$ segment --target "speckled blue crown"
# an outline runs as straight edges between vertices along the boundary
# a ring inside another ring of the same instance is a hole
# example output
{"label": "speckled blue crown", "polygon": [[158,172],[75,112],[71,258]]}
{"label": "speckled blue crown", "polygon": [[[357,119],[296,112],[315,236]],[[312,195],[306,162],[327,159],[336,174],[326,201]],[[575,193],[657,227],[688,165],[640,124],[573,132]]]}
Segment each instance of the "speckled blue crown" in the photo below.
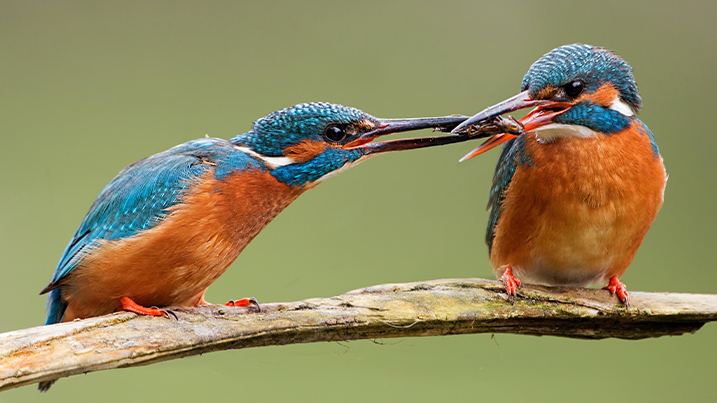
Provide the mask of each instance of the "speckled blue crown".
{"label": "speckled blue crown", "polygon": [[529,90],[532,97],[548,86],[558,87],[578,79],[583,81],[588,91],[594,91],[607,81],[613,83],[619,92],[622,100],[636,109],[641,108],[641,101],[631,68],[623,59],[604,48],[581,44],[573,44],[559,47],[547,53],[532,65],[524,77],[521,86],[521,91]]}
{"label": "speckled blue crown", "polygon": [[377,122],[376,118],[357,109],[341,105],[321,102],[299,104],[271,113],[255,122],[252,131],[235,137],[232,142],[244,144],[251,147],[262,155],[276,157],[281,156],[285,148],[307,139],[321,141],[321,136],[328,124],[333,123],[354,123],[365,119]]}

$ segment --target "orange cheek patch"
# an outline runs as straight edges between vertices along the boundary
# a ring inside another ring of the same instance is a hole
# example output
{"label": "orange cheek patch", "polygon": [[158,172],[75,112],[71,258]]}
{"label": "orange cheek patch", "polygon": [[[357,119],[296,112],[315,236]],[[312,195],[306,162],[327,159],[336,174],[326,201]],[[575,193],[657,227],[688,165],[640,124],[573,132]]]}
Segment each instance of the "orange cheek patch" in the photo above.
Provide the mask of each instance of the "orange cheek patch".
{"label": "orange cheek patch", "polygon": [[289,158],[298,163],[302,163],[310,160],[321,154],[326,148],[326,144],[322,142],[310,140],[305,140],[297,144],[289,147],[284,150],[284,156]]}
{"label": "orange cheek patch", "polygon": [[355,127],[363,131],[369,131],[375,128],[376,126],[374,123],[369,120],[363,120],[359,122],[354,124]]}
{"label": "orange cheek patch", "polygon": [[550,99],[553,97],[557,90],[555,87],[549,85],[537,93],[533,98],[534,99]]}
{"label": "orange cheek patch", "polygon": [[598,105],[605,107],[609,107],[612,103],[619,95],[618,90],[610,83],[604,84],[593,93],[581,97],[576,101],[590,101]]}

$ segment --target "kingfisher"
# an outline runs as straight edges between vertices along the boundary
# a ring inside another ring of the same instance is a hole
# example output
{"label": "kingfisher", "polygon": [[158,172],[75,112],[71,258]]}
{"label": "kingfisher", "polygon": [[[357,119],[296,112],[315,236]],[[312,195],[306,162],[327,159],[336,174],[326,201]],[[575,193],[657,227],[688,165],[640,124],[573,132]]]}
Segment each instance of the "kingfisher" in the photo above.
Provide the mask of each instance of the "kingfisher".
{"label": "kingfisher", "polygon": [[[467,140],[468,136],[454,135],[371,142],[378,137],[387,134],[428,128],[451,129],[467,118],[458,116],[434,118],[400,119],[379,119],[357,109],[335,104],[318,102],[300,104],[272,113],[256,121],[250,131],[230,139],[206,138],[190,141],[127,166],[102,190],[67,246],[48,285],[40,293],[49,293],[46,325],[107,314],[119,310],[154,316],[170,316],[173,312],[156,307],[206,305],[204,296],[207,289],[228,267],[252,239],[279,213],[300,195],[330,177],[375,155],[388,152],[440,145]],[[227,303],[236,306],[259,305],[254,298],[245,298]]]}
{"label": "kingfisher", "polygon": [[635,116],[641,106],[641,100],[631,67],[620,57],[606,49],[583,44],[574,44],[555,48],[533,63],[523,78],[519,94],[483,110],[456,127],[452,133],[470,132],[472,125],[487,119],[522,109],[534,107],[520,122],[525,129],[521,135],[506,133],[496,134],[460,160],[465,161],[503,143],[490,190],[488,206],[490,214],[485,238],[494,274],[504,282],[509,298],[514,299],[522,281],[535,284],[582,287],[594,284],[603,285],[629,308],[629,294],[620,279],[630,264],[663,203],[667,176],[659,150],[651,130]]}

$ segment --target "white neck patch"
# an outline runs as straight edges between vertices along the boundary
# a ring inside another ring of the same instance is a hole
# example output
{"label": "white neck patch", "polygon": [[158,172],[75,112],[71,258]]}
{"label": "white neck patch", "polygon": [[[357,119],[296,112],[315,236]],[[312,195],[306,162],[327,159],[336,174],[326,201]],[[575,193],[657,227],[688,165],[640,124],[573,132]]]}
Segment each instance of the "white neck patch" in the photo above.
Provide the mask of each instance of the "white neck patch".
{"label": "white neck patch", "polygon": [[246,147],[234,146],[236,149],[252,156],[260,159],[273,169],[283,166],[295,163],[295,161],[288,157],[268,157],[258,153]]}
{"label": "white neck patch", "polygon": [[618,112],[625,116],[630,117],[634,116],[634,113],[631,107],[620,99],[618,96],[610,105],[609,108]]}
{"label": "white neck patch", "polygon": [[[243,146],[233,146],[238,150],[260,159],[266,163],[269,167],[273,169],[295,163],[295,161],[288,157],[268,157],[258,153],[255,151]],[[325,180],[331,177],[347,170],[372,157],[378,154],[369,154],[362,157],[355,161],[346,163],[340,168],[328,173],[314,181],[305,183],[305,186],[309,188],[314,187]]]}
{"label": "white neck patch", "polygon": [[570,125],[564,124],[552,123],[533,130],[538,141],[542,143],[549,143],[558,138],[567,137],[592,138],[598,138],[598,133],[587,127],[579,125]]}

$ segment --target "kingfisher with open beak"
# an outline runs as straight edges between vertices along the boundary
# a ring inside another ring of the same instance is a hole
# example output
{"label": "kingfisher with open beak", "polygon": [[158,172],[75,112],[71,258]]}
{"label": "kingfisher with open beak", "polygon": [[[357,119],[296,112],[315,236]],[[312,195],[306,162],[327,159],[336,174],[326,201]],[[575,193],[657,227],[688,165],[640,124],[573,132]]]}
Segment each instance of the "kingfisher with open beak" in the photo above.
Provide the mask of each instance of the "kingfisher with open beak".
{"label": "kingfisher with open beak", "polygon": [[[256,121],[250,131],[228,140],[213,138],[193,140],[129,165],[102,190],[67,246],[49,284],[40,294],[49,293],[46,325],[107,314],[121,309],[143,315],[177,317],[168,306],[195,306],[208,304],[204,298],[206,290],[229,266],[253,238],[298,196],[330,177],[376,155],[388,152],[434,146],[469,140],[473,136],[453,135],[373,142],[376,138],[393,133],[429,128],[450,130],[468,117],[448,117],[407,119],[379,119],[357,109],[329,103],[304,103],[275,112]],[[227,302],[231,306],[260,306],[253,297]],[[46,391],[54,381],[46,381],[39,384],[40,391]],[[496,128],[493,135],[507,129]]]}
{"label": "kingfisher with open beak", "polygon": [[[378,119],[357,109],[335,104],[317,102],[301,104],[272,113],[256,121],[251,131],[228,140],[209,138],[193,140],[129,165],[102,190],[66,248],[49,284],[40,294],[49,293],[46,325],[107,314],[117,310],[131,311],[142,315],[169,316],[173,312],[160,308],[170,306],[194,306],[207,304],[204,297],[207,287],[223,273],[252,239],[279,213],[300,195],[330,177],[376,155],[388,152],[434,146],[469,140],[471,136],[449,135],[378,142],[372,140],[384,135],[427,128],[451,129],[467,118],[460,116],[410,119]],[[232,306],[259,305],[252,297],[228,302]],[[494,129],[494,134],[506,129]]]}
{"label": "kingfisher with open beak", "polygon": [[490,258],[495,275],[503,281],[510,297],[514,298],[521,281],[535,284],[569,286],[603,285],[629,307],[629,295],[624,284],[619,280],[629,266],[662,204],[667,176],[653,133],[635,115],[642,104],[631,68],[623,59],[603,48],[575,43],[554,49],[535,62],[524,76],[519,94],[482,111],[457,126],[453,133],[471,132],[472,125],[496,116],[526,108],[535,108],[520,121],[524,127],[524,134],[497,134],[460,160],[469,159],[503,143],[490,191],[488,207],[491,211],[486,236]]}

